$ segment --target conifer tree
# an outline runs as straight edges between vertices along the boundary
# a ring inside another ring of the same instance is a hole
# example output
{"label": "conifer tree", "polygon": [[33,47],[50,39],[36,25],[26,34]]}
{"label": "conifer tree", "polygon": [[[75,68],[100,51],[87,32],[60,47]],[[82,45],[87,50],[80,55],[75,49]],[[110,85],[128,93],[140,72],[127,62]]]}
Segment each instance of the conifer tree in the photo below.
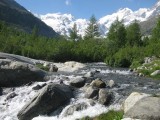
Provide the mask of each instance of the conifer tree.
{"label": "conifer tree", "polygon": [[75,42],[78,38],[77,30],[77,26],[75,22],[73,26],[73,27],[70,32],[70,38],[71,40],[75,40]]}
{"label": "conifer tree", "polygon": [[125,46],[126,42],[126,31],[125,27],[123,23],[123,21],[119,21],[118,18],[116,20],[111,26],[107,35],[108,40],[112,42],[114,45],[114,47],[120,48],[124,46]]}
{"label": "conifer tree", "polygon": [[155,27],[152,32],[152,40],[156,41],[159,40],[160,40],[160,16],[157,20],[157,23]]}
{"label": "conifer tree", "polygon": [[142,44],[141,35],[142,37],[140,27],[137,21],[135,20],[134,22],[127,27],[127,45],[132,46],[141,46]]}
{"label": "conifer tree", "polygon": [[90,19],[89,25],[88,26],[85,32],[85,38],[90,38],[99,37],[100,36],[99,29],[97,22],[97,21],[94,15],[92,15]]}

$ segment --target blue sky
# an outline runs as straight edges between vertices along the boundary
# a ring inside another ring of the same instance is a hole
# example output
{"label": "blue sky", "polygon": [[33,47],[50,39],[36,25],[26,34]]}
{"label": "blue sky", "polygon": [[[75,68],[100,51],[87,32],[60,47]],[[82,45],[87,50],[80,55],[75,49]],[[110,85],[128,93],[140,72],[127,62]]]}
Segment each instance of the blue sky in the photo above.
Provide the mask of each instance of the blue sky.
{"label": "blue sky", "polygon": [[97,19],[106,15],[111,14],[114,12],[115,12],[121,8],[127,7],[133,10],[137,10],[140,8],[150,8],[158,1],[156,0],[14,0],[16,1],[23,6],[28,10],[29,10],[33,13],[39,14],[56,13],[58,12],[63,13],[70,13],[76,18],[84,18],[89,19],[91,15],[95,15]]}

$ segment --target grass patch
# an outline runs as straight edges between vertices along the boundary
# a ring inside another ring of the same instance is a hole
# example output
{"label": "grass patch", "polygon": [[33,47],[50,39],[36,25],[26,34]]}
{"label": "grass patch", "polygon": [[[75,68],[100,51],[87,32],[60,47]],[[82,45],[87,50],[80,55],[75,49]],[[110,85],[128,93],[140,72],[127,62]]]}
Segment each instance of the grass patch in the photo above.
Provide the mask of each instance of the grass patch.
{"label": "grass patch", "polygon": [[42,64],[36,64],[36,68],[37,67],[45,71],[49,71],[49,67],[46,66],[45,68]]}
{"label": "grass patch", "polygon": [[141,68],[137,70],[138,73],[142,73],[144,76],[152,78],[158,80],[156,79],[160,79],[160,75],[152,76],[151,77],[151,73],[152,73],[157,70],[160,70],[160,59],[157,59],[151,62],[152,63],[144,64],[143,65],[138,61],[134,61],[131,66],[132,70],[134,68]]}
{"label": "grass patch", "polygon": [[118,111],[110,110],[109,112],[105,113],[102,114],[98,116],[93,118],[87,117],[82,118],[81,120],[121,120],[123,118],[124,112],[122,111]]}

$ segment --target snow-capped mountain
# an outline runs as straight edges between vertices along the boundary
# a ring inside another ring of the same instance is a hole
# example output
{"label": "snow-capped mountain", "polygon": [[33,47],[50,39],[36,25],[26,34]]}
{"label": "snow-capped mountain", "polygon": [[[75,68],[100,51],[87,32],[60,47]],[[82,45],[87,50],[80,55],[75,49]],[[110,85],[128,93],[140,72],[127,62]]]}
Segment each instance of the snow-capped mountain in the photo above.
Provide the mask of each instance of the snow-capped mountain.
{"label": "snow-capped mountain", "polygon": [[42,15],[38,15],[38,17],[48,25],[52,27],[54,30],[62,35],[66,35],[69,36],[70,30],[73,28],[74,22],[77,26],[79,36],[80,35],[84,36],[84,33],[86,32],[84,32],[88,25],[88,23],[89,21],[85,19],[75,19],[74,16],[73,16],[70,14],[53,13],[48,13],[50,14]]}
{"label": "snow-capped mountain", "polygon": [[[101,34],[102,34],[102,36],[106,35],[107,31],[108,33],[109,28],[114,21],[118,18],[120,20],[124,19],[123,20],[125,25],[129,25],[131,23],[135,20],[137,20],[140,22],[141,22],[145,21],[154,16],[156,16],[160,14],[160,0],[151,8],[140,8],[140,9],[136,11],[132,11],[131,9],[127,8],[120,9],[116,12],[110,15],[107,15],[99,19],[98,22]],[[90,20],[82,19],[76,19],[70,14],[52,13],[44,15],[38,15],[38,17],[48,25],[52,27],[54,30],[62,35],[66,35],[69,36],[69,33],[70,31],[73,27],[74,23],[76,23],[78,31],[78,34],[84,36],[85,34],[85,29],[87,28],[89,21]]]}

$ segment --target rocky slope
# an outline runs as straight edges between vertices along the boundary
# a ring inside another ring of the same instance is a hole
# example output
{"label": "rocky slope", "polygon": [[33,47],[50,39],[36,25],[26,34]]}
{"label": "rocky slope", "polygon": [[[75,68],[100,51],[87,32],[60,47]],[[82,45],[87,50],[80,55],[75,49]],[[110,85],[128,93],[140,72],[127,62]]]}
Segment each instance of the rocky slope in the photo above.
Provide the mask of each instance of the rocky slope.
{"label": "rocky slope", "polygon": [[33,30],[34,26],[37,26],[39,30],[39,34],[45,36],[49,37],[53,37],[57,35],[58,35],[52,28],[46,25],[46,24],[36,17],[31,13],[28,11],[23,7],[17,3],[13,0],[0,0],[0,20],[3,21],[7,22],[8,24],[13,26],[24,31],[26,31],[30,33]]}
{"label": "rocky slope", "polygon": [[[152,18],[152,19],[159,15],[160,11],[160,1],[159,1],[151,8],[140,8],[140,9],[136,11],[132,11],[132,10],[128,8],[120,9],[116,12],[110,15],[107,15],[103,17],[98,20],[98,23],[100,27],[100,31],[103,37],[106,33],[107,33],[111,24],[115,21],[117,17],[121,20],[123,19],[125,25],[128,25],[134,21],[135,19],[139,21],[139,22],[143,22],[146,21],[146,22]],[[70,14],[52,13],[51,14],[41,15],[35,15],[38,17],[48,25],[52,27],[55,31],[63,35],[69,35],[69,32],[73,26],[74,23],[76,23],[78,27],[78,34],[82,35],[83,37],[85,34],[85,30],[89,21],[85,19],[79,19],[73,18],[75,17]],[[148,31],[153,28],[154,25],[149,24],[151,25],[146,24],[142,23],[142,28],[145,34]],[[155,21],[151,23],[155,25]],[[152,26],[150,27],[148,26]],[[147,29],[149,28],[149,30]],[[144,26],[146,27],[143,27]]]}

